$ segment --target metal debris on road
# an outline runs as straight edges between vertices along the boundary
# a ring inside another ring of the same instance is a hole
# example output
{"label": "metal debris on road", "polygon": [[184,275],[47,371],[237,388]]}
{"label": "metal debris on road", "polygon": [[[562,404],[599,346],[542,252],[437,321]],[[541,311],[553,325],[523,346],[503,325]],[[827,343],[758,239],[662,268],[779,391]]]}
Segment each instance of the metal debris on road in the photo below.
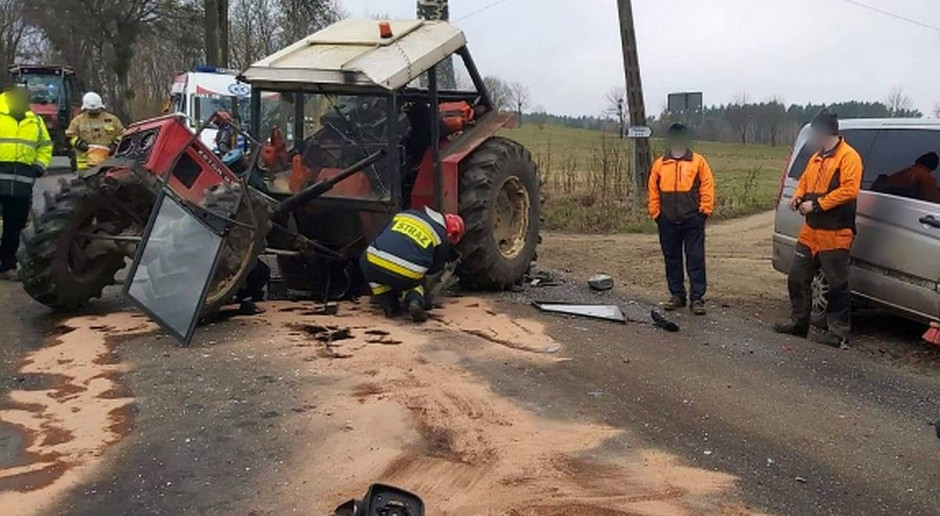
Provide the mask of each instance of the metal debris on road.
{"label": "metal debris on road", "polygon": [[620,307],[616,305],[604,305],[576,304],[556,302],[532,302],[538,309],[545,312],[555,313],[585,317],[622,323],[626,323],[626,318]]}
{"label": "metal debris on road", "polygon": [[607,291],[612,289],[614,285],[612,277],[608,275],[604,274],[598,274],[588,279],[588,284],[590,288],[596,291]]}
{"label": "metal debris on road", "polygon": [[[545,312],[584,317],[621,323],[652,324],[647,321],[628,318],[620,307],[615,305],[584,304],[550,301],[533,301],[532,304],[541,311]],[[653,325],[670,332],[678,332],[681,328],[676,324],[655,310],[651,310],[650,314]]]}

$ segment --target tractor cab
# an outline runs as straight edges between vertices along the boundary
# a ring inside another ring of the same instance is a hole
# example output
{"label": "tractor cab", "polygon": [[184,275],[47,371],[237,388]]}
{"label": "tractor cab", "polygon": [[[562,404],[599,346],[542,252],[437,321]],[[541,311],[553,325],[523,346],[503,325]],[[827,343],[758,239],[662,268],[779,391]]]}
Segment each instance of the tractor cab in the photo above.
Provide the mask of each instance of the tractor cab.
{"label": "tractor cab", "polygon": [[[271,158],[265,179],[272,195],[289,195],[380,149],[386,154],[384,159],[313,204],[338,208],[351,208],[390,214],[409,207],[430,206],[442,211],[458,211],[456,161],[442,162],[450,146],[479,122],[497,128],[512,124],[511,116],[495,112],[467,48],[464,35],[458,28],[444,22],[346,20],[308,37],[250,66],[240,78],[252,86],[253,134],[268,141],[265,151]],[[468,76],[466,90],[444,90],[439,87],[440,65],[458,56]],[[261,101],[266,92],[277,92],[280,103],[274,110]]]}
{"label": "tractor cab", "polygon": [[80,112],[80,95],[74,70],[65,66],[41,65],[14,65],[8,69],[15,81],[25,83],[30,93],[32,111],[43,118],[54,142],[56,155],[68,155],[71,150],[64,133],[72,119]]}

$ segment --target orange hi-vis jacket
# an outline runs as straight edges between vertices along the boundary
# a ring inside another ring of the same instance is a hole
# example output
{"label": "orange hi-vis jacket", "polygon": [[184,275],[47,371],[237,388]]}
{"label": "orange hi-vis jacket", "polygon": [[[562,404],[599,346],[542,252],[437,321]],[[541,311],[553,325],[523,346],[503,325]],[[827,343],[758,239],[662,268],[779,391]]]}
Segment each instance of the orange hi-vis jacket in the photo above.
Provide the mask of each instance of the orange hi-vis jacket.
{"label": "orange hi-vis jacket", "polygon": [[659,158],[653,165],[648,186],[648,207],[650,216],[655,220],[662,216],[676,223],[699,213],[709,216],[713,212],[715,199],[715,190],[713,174],[709,165],[702,155],[690,151],[684,156],[678,159],[667,155]]}
{"label": "orange hi-vis jacket", "polygon": [[794,196],[804,201],[814,202],[815,210],[807,215],[799,234],[798,241],[810,248],[814,255],[821,251],[850,249],[856,232],[855,220],[857,199],[861,186],[863,175],[863,164],[860,155],[843,139],[835,148],[828,152],[818,152],[811,157],[795,191]]}

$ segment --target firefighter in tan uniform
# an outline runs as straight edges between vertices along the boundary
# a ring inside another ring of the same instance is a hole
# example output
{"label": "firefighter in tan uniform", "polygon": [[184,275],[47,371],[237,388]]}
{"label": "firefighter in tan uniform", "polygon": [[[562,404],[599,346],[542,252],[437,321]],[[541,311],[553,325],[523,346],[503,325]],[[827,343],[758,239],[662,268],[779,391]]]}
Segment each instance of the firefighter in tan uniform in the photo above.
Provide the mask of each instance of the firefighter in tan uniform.
{"label": "firefighter in tan uniform", "polygon": [[82,108],[82,113],[71,121],[66,133],[70,143],[75,148],[77,169],[82,170],[98,165],[106,159],[116,148],[124,131],[124,126],[118,117],[104,110],[104,105],[101,98],[97,93],[90,92],[83,95]]}
{"label": "firefighter in tan uniform", "polygon": [[850,329],[851,295],[849,285],[850,251],[856,232],[856,205],[863,176],[863,164],[860,155],[840,135],[838,118],[824,109],[811,123],[812,133],[810,143],[817,151],[810,159],[788,207],[804,216],[805,220],[800,231],[788,280],[789,295],[791,302],[791,316],[789,321],[773,326],[776,332],[806,337],[809,331],[812,307],[812,280],[820,270],[825,274],[829,284],[827,311],[828,333],[823,341],[829,345],[847,348]]}

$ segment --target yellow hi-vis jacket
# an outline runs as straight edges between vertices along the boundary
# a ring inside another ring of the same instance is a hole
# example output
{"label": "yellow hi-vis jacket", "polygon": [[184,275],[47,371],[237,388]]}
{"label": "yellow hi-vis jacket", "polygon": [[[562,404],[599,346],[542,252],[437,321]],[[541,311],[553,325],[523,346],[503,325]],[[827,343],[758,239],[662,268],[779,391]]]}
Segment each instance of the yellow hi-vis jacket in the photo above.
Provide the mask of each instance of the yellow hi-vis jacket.
{"label": "yellow hi-vis jacket", "polygon": [[30,111],[26,112],[22,120],[16,120],[9,112],[6,96],[0,93],[0,196],[28,197],[32,195],[32,188],[37,178],[43,174],[52,161],[53,143],[43,120]]}

